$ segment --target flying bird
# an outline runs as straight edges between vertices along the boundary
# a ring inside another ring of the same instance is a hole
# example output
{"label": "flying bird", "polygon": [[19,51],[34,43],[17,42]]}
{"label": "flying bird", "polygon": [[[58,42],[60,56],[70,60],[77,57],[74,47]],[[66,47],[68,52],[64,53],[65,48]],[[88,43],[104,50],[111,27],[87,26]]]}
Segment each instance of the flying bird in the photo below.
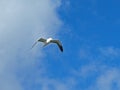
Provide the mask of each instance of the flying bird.
{"label": "flying bird", "polygon": [[37,43],[38,42],[43,42],[45,44],[42,46],[45,46],[51,43],[53,43],[57,44],[59,48],[61,51],[62,53],[63,51],[63,47],[60,41],[59,40],[55,40],[51,38],[46,39],[42,38],[39,39],[33,44],[32,49]]}

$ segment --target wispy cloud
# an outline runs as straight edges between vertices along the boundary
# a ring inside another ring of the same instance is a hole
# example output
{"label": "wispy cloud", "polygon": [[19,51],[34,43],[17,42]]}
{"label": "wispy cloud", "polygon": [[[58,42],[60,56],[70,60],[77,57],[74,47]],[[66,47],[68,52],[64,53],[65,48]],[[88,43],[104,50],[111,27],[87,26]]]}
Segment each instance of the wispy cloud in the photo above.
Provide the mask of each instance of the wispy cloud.
{"label": "wispy cloud", "polygon": [[[54,37],[59,30],[59,26],[60,27],[62,22],[61,21],[58,17],[56,10],[60,5],[60,1],[58,0],[59,1],[45,0],[37,0],[33,1],[31,0],[27,1],[21,0],[10,0],[12,1],[5,0],[1,0],[0,3],[0,48],[0,89],[3,90],[24,90],[25,86],[23,86],[19,80],[20,79],[18,73],[22,73],[26,74],[30,72],[24,72],[24,70],[29,71],[29,69],[33,69],[30,67],[33,67],[38,59],[42,59],[43,55],[41,50],[39,51],[35,49],[34,50],[30,50],[31,47],[35,40],[39,37],[48,37],[52,36]],[[20,77],[23,79],[26,77]]]}
{"label": "wispy cloud", "polygon": [[38,81],[37,79],[38,82],[36,83],[40,83],[38,84],[42,86],[41,89],[44,90],[62,90],[60,89],[65,90],[72,90],[72,86],[73,86],[72,82],[64,81],[66,82],[62,81],[62,82],[56,79],[52,79],[48,78],[44,79],[46,78],[41,79],[41,77]]}
{"label": "wispy cloud", "polygon": [[79,53],[80,59],[90,60],[95,61],[93,60],[104,59],[110,58],[108,59],[114,59],[120,57],[120,53],[119,55],[120,51],[120,48],[119,48],[112,46],[101,47],[103,46],[99,47],[84,47],[80,48],[80,52]]}
{"label": "wispy cloud", "polygon": [[112,47],[107,47],[99,48],[101,55],[103,55],[105,57],[115,58],[116,57],[120,57],[120,48],[116,48],[111,46]]}
{"label": "wispy cloud", "polygon": [[95,89],[100,90],[115,90],[113,89],[118,90],[120,89],[120,80],[119,76],[120,72],[119,69],[115,68],[110,68],[107,70],[104,71],[106,72],[101,73],[99,77],[98,77],[96,81],[93,85],[94,86],[91,86],[90,90],[97,90]]}
{"label": "wispy cloud", "polygon": [[82,48],[80,50],[80,60],[82,64],[84,61],[84,64],[79,66],[78,69],[73,69],[72,71],[74,79],[75,78],[80,78],[81,78],[79,82],[77,79],[76,79],[76,83],[77,81],[79,86],[81,83],[85,83],[86,87],[85,85],[84,90],[115,90],[113,89],[118,90],[120,89],[120,80],[119,75],[120,73],[119,66],[117,66],[116,61],[119,60],[120,54],[119,55],[120,49],[120,48],[118,48],[114,46],[98,47],[92,47],[88,46],[90,47]]}

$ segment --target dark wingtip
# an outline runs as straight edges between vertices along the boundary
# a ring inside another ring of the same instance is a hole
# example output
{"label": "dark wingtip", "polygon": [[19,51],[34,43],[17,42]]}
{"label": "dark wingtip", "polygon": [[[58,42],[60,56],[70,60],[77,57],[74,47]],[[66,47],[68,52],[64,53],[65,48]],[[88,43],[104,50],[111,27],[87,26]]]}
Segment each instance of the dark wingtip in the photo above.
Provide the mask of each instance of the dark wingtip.
{"label": "dark wingtip", "polygon": [[63,52],[63,48],[61,51]]}
{"label": "dark wingtip", "polygon": [[60,47],[61,52],[63,52],[63,47]]}
{"label": "dark wingtip", "polygon": [[63,50],[60,51],[63,52]]}

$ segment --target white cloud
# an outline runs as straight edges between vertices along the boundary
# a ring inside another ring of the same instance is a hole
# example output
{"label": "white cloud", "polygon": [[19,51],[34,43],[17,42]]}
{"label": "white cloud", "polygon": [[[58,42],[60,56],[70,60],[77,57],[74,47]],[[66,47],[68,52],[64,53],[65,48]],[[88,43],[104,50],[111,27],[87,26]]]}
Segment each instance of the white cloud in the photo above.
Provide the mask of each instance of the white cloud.
{"label": "white cloud", "polygon": [[79,68],[81,69],[76,70],[72,70],[75,71],[72,73],[78,77],[80,77],[85,81],[86,79],[86,83],[87,85],[87,80],[91,80],[88,82],[92,82],[84,89],[87,90],[119,90],[120,88],[120,80],[119,76],[120,72],[119,68],[116,63],[117,63],[116,60],[119,60],[120,54],[119,55],[120,51],[120,48],[118,48],[114,46],[109,46],[105,47],[96,47],[86,48],[82,48],[80,51],[80,59],[81,59],[85,60],[82,62],[88,62]]}
{"label": "white cloud", "polygon": [[120,76],[119,78],[120,71],[116,68],[110,68],[112,69],[109,68],[108,70],[104,70],[106,71],[102,73],[97,79],[94,85],[92,86],[90,90],[120,90]]}
{"label": "white cloud", "polygon": [[102,60],[118,60],[116,59],[120,57],[120,48],[118,48],[114,46],[110,46],[102,47],[103,46],[99,47],[89,47],[91,46],[87,47],[88,46],[80,48],[79,55],[79,56],[81,60],[85,60],[89,61],[93,63],[97,60],[99,60],[100,63]]}
{"label": "white cloud", "polygon": [[42,78],[38,79],[37,77],[36,82],[39,83],[39,87],[41,84],[41,87],[42,85],[41,90],[74,90],[74,87],[76,83],[74,80],[75,79],[70,78],[63,80],[51,79],[53,78],[49,79],[51,78]]}
{"label": "white cloud", "polygon": [[119,57],[120,55],[120,48],[116,48],[111,46],[112,47],[105,47],[99,48],[100,54],[104,56],[104,57],[108,57],[112,58]]}
{"label": "white cloud", "polygon": [[82,78],[86,78],[90,76],[90,77],[97,72],[98,68],[96,65],[91,63],[90,65],[86,65],[82,66],[79,70],[74,70],[72,71],[74,75],[75,75]]}
{"label": "white cloud", "polygon": [[58,17],[56,10],[60,5],[60,1],[46,0],[26,0],[28,1],[22,0],[1,0],[0,3],[0,48],[0,78],[3,80],[0,80],[0,90],[24,90],[24,88],[19,81],[19,79],[16,75],[16,72],[19,73],[17,72],[21,73],[17,70],[22,69],[26,69],[26,67],[31,66],[33,66],[39,56],[39,59],[43,57],[43,55],[41,52],[40,48],[39,47],[39,52],[36,48],[32,50],[30,50],[30,49],[35,40],[39,37],[48,37],[52,36],[55,37],[56,33],[60,32],[59,31],[59,27],[60,27],[62,23]]}

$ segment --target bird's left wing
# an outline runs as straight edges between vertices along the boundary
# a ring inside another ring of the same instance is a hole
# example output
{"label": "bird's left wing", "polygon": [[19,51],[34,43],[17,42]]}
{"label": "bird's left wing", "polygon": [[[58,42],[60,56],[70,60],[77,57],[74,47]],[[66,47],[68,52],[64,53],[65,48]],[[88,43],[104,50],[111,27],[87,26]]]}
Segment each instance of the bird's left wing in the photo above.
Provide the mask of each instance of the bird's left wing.
{"label": "bird's left wing", "polygon": [[46,42],[46,39],[42,38],[39,39],[33,44],[32,49],[37,43],[38,42],[44,42],[42,43]]}
{"label": "bird's left wing", "polygon": [[52,43],[56,43],[61,51],[63,52],[63,47],[60,41],[58,40],[51,40]]}
{"label": "bird's left wing", "polygon": [[46,40],[47,39],[41,38],[39,39],[37,40],[41,42],[46,42]]}
{"label": "bird's left wing", "polygon": [[32,46],[32,48],[36,45],[38,41],[36,41]]}

